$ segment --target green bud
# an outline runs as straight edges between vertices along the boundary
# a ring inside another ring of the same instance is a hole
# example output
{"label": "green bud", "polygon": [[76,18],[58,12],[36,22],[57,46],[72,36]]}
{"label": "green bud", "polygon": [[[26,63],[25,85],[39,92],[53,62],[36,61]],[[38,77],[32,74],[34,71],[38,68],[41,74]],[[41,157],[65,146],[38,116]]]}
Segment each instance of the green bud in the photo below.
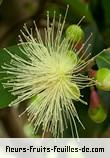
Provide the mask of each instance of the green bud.
{"label": "green bud", "polygon": [[110,70],[107,68],[102,68],[98,70],[96,74],[96,79],[98,83],[97,84],[97,88],[98,88],[105,91],[110,91]]}
{"label": "green bud", "polygon": [[84,33],[80,26],[76,25],[71,25],[67,28],[66,33],[66,37],[70,38],[69,39],[74,41],[75,42],[80,41],[78,40],[83,40],[84,38]]}
{"label": "green bud", "polygon": [[89,108],[88,112],[89,116],[93,122],[94,121],[96,123],[101,123],[106,119],[107,115],[106,111],[104,109],[100,104],[99,106],[95,108],[91,107]]}

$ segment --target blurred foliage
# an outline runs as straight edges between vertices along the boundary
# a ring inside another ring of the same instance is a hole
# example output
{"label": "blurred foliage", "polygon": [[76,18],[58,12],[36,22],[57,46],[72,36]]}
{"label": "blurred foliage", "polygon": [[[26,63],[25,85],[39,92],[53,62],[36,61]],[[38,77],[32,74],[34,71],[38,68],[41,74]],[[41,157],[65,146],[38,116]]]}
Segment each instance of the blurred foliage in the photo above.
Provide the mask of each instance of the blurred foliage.
{"label": "blurred foliage", "polygon": [[[110,44],[110,0],[60,0],[62,1],[56,0],[24,0],[20,1],[14,0],[10,0],[10,4],[8,0],[0,1],[1,6],[0,7],[0,47],[1,45],[0,54],[0,71],[2,71],[2,66],[4,62],[9,63],[11,59],[7,52],[1,47],[6,47],[10,52],[20,54],[20,50],[16,44],[18,41],[18,36],[20,33],[19,29],[20,31],[25,21],[29,26],[33,27],[33,20],[35,20],[42,34],[42,29],[46,24],[45,20],[46,18],[46,11],[49,10],[51,19],[53,16],[54,9],[56,12],[57,20],[60,13],[64,16],[67,4],[70,6],[66,22],[66,26],[75,23],[77,24],[82,17],[85,16],[85,18],[82,22],[81,25],[85,32],[85,40],[89,36],[91,31],[94,34],[90,41],[92,45],[89,51],[91,51],[93,56],[97,54],[105,48],[103,52],[96,60],[93,69],[97,70],[101,67],[106,67],[110,69],[110,48],[109,50]],[[105,134],[109,128],[110,124],[110,119],[109,115],[110,111],[110,92],[103,92],[98,90],[101,100],[108,112],[108,118],[102,124],[97,124],[90,120],[88,114],[88,110],[89,106],[85,106],[80,103],[75,102],[79,115],[79,116],[83,123],[86,129],[84,130],[78,124],[78,129],[80,137],[101,137],[106,136]],[[14,98],[8,91],[7,89],[4,89],[2,84],[4,75],[0,73],[0,117],[2,117],[3,109],[5,109]],[[23,117],[20,121],[22,120],[23,124],[20,128],[25,131],[25,134],[29,137],[34,137],[31,134],[32,129],[27,124],[27,120]],[[81,92],[85,96],[84,98],[89,104],[90,90],[87,88]],[[65,130],[65,137],[71,137],[70,130]],[[19,114],[19,109],[21,106],[16,107]],[[4,136],[3,135],[1,131],[0,130],[0,137]],[[106,135],[110,138],[110,133]],[[24,110],[22,105],[21,112]],[[1,123],[4,124],[4,123],[1,118]],[[4,130],[0,123],[0,127]],[[39,136],[41,136],[41,132],[39,132]],[[4,137],[7,134],[5,132]],[[15,118],[12,118],[12,122],[13,120]],[[26,131],[30,128],[28,132]],[[51,134],[46,134],[49,136]],[[5,111],[4,114],[5,116]],[[14,127],[9,127],[12,128]]]}
{"label": "blurred foliage", "polygon": [[108,48],[109,49],[105,49],[101,55],[97,57],[96,62],[99,68],[105,67],[110,69],[110,49]]}
{"label": "blurred foliage", "polygon": [[[0,108],[2,108],[7,107],[12,100],[16,98],[15,97],[11,95],[11,94],[8,89],[3,88],[3,84],[1,84],[5,81],[2,79],[10,76],[8,74],[6,77],[6,74],[1,73],[0,86],[0,91],[1,91],[0,96],[1,100],[0,103]],[[0,51],[0,71],[2,72],[3,71],[2,67],[4,64],[5,63],[9,64],[11,59],[10,55],[6,52],[6,50],[2,49]],[[16,53],[16,54],[20,54],[21,52],[18,46],[12,46],[13,47],[9,47],[7,50],[10,51],[13,53],[17,52]]]}

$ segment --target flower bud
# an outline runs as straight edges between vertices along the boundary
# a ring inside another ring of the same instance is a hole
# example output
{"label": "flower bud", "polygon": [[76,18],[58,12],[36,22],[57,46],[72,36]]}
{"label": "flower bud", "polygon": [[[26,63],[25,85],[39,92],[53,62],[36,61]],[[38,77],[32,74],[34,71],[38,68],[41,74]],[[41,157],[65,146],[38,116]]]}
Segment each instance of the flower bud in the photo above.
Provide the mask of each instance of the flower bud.
{"label": "flower bud", "polygon": [[105,91],[110,91],[110,70],[107,68],[102,68],[98,70],[96,74],[97,85],[97,89],[98,88]]}
{"label": "flower bud", "polygon": [[71,25],[67,28],[66,33],[66,37],[70,38],[69,39],[74,41],[75,42],[79,41],[84,39],[84,33],[80,26],[76,25]]}
{"label": "flower bud", "polygon": [[96,107],[97,108],[90,107],[88,111],[89,116],[93,122],[94,121],[96,123],[101,123],[106,119],[107,115],[107,114],[105,110],[102,106],[101,104]]}

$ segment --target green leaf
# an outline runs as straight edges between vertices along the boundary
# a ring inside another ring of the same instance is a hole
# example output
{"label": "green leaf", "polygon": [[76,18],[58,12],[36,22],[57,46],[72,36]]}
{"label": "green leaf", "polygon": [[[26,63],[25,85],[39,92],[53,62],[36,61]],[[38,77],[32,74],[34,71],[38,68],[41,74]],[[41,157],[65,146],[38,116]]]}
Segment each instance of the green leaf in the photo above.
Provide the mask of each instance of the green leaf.
{"label": "green leaf", "polygon": [[65,0],[66,5],[67,4],[69,4],[70,8],[72,8],[73,12],[74,15],[74,12],[78,13],[78,15],[83,16],[85,16],[87,21],[89,22],[93,22],[92,16],[90,11],[88,7],[88,4],[84,3],[79,0]]}
{"label": "green leaf", "polygon": [[[11,59],[10,55],[5,51],[7,50],[1,49],[0,50],[0,108],[3,108],[8,106],[11,101],[15,99],[15,96],[11,95],[12,94],[8,91],[9,90],[4,88],[2,83],[4,82],[3,79],[4,77],[8,77],[7,74],[3,74],[2,71],[3,71],[2,67],[4,64],[5,63],[9,64],[7,63],[9,63]],[[21,50],[20,52],[19,46],[15,45],[17,46],[14,46],[7,48],[10,52],[14,54],[17,53],[15,54],[20,54],[21,56]]]}
{"label": "green leaf", "polygon": [[105,50],[104,50],[101,55],[99,55],[96,59],[97,66],[100,68],[105,67],[110,69],[110,49],[109,48]]}
{"label": "green leaf", "polygon": [[102,1],[98,0],[91,0],[90,3],[90,9],[94,19],[103,38],[106,45],[109,46],[110,44],[110,0],[100,0]]}

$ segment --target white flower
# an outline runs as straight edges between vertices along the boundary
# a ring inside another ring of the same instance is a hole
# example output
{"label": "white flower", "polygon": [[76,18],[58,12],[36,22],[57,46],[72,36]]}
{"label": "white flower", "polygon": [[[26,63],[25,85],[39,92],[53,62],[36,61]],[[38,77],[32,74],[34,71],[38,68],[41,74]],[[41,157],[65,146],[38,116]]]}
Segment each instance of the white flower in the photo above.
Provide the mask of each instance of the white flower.
{"label": "white flower", "polygon": [[[67,10],[63,22],[61,22],[61,15],[59,18],[58,26],[55,32],[55,12],[54,14],[53,21],[50,26],[49,13],[47,15],[47,27],[45,30],[45,41],[43,41],[35,23],[36,34],[36,38],[33,37],[32,32],[30,34],[25,24],[24,28],[26,33],[22,32],[23,36],[27,42],[23,42],[22,38],[21,40],[20,48],[25,57],[22,57],[12,53],[7,50],[10,55],[12,59],[10,64],[4,64],[3,69],[11,76],[8,81],[8,82],[3,85],[7,88],[12,88],[12,94],[19,97],[12,102],[11,102],[10,106],[15,105],[13,104],[18,104],[22,101],[32,98],[30,104],[27,108],[25,112],[28,112],[29,117],[29,121],[35,125],[34,131],[37,132],[41,125],[44,133],[49,131],[56,137],[63,136],[64,129],[68,127],[68,122],[69,122],[71,129],[73,137],[76,132],[77,138],[78,136],[77,126],[75,122],[75,117],[82,126],[83,126],[79,118],[76,110],[74,105],[74,101],[79,101],[85,104],[87,103],[81,99],[80,89],[93,85],[94,83],[90,78],[81,74],[81,70],[83,70],[94,58],[88,60],[89,55],[84,58],[84,57],[89,46],[87,48],[79,57],[79,55],[82,50],[87,43],[89,39],[83,44],[79,51],[76,51],[75,48],[77,44],[73,46],[72,42],[66,37],[61,37],[64,29],[65,21],[67,14]],[[75,132],[73,129],[73,124],[75,128]]]}

